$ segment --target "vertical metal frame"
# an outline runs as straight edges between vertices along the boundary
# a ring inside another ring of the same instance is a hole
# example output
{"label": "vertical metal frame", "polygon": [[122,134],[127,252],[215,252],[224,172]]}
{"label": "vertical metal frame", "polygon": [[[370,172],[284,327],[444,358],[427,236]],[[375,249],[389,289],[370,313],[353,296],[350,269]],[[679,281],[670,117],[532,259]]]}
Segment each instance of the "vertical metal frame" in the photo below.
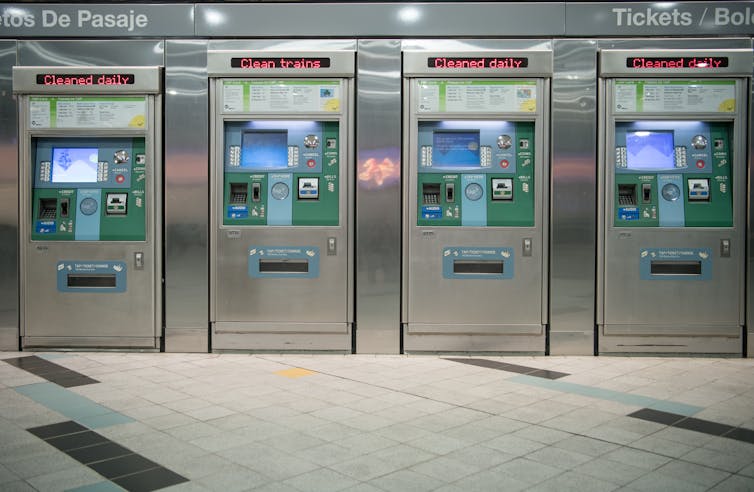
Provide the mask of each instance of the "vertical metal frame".
{"label": "vertical metal frame", "polygon": [[207,40],[167,40],[165,48],[165,114],[164,131],[165,155],[164,228],[165,282],[164,286],[165,304],[165,352],[207,352],[209,348],[209,311],[208,243],[209,221],[208,203],[209,189],[208,164],[209,148],[207,127],[209,119],[208,107]]}
{"label": "vertical metal frame", "polygon": [[401,215],[401,43],[397,40],[362,40],[358,42],[357,61],[356,130],[357,145],[355,249],[356,263],[355,292],[355,352],[395,354],[400,352]]}
{"label": "vertical metal frame", "polygon": [[3,96],[0,100],[0,191],[0,253],[0,350],[14,351],[19,349],[19,278],[18,255],[18,223],[19,219],[18,206],[18,128],[16,102],[11,96],[12,90],[12,67],[17,61],[17,41],[0,41],[0,92]]}
{"label": "vertical metal frame", "polygon": [[594,353],[595,305],[595,275],[597,182],[596,175],[597,121],[596,52],[597,46],[595,40],[573,40],[559,39],[554,41],[554,72],[552,84],[552,141],[550,219],[550,316],[549,353],[553,355],[590,355]]}

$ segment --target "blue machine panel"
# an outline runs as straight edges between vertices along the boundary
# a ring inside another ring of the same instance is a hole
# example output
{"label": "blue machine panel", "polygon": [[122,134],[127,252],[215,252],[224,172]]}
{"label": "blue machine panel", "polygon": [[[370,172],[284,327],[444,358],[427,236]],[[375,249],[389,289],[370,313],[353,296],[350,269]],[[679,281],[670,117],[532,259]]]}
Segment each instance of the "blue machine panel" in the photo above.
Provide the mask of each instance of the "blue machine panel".
{"label": "blue machine panel", "polygon": [[248,251],[248,275],[253,278],[319,278],[320,248],[313,246],[251,246]]}
{"label": "blue machine panel", "polygon": [[642,248],[640,252],[640,279],[645,280],[678,280],[687,281],[710,280],[712,273],[712,251],[708,248]]}
{"label": "blue machine panel", "polygon": [[119,261],[90,261],[65,260],[57,262],[57,288],[59,292],[80,293],[121,293],[127,291],[127,266],[125,262]]}
{"label": "blue machine panel", "polygon": [[513,249],[509,247],[500,248],[492,247],[478,247],[460,246],[458,247],[444,247],[443,252],[443,277],[447,279],[487,279],[491,280],[510,279],[514,278],[514,256]]}

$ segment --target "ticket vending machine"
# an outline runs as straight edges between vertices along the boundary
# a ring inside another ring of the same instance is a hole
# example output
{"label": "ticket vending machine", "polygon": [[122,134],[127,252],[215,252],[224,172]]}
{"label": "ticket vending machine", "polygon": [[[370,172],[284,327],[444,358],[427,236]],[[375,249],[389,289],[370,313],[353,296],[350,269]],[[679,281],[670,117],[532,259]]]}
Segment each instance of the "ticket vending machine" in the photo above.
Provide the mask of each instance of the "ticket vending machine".
{"label": "ticket vending machine", "polygon": [[13,67],[13,89],[18,97],[19,118],[20,278],[20,334],[22,347],[159,349],[161,329],[161,220],[158,212],[161,201],[161,100],[162,80],[160,67]]}
{"label": "ticket vending machine", "polygon": [[741,353],[744,316],[745,229],[746,179],[751,52],[746,50],[604,50],[600,53],[602,146],[600,153],[600,218],[598,272],[598,303],[599,351],[603,353]]}
{"label": "ticket vending machine", "polygon": [[547,297],[547,235],[549,136],[549,93],[552,64],[551,51],[521,51],[441,52],[404,51],[404,168],[403,291],[402,302],[403,344],[405,352],[546,352]]}
{"label": "ticket vending machine", "polygon": [[211,138],[211,335],[212,350],[319,350],[348,352],[352,351],[353,241],[351,230],[353,195],[352,183],[353,123],[352,107],[355,54],[351,51],[285,52],[243,51],[209,51]]}

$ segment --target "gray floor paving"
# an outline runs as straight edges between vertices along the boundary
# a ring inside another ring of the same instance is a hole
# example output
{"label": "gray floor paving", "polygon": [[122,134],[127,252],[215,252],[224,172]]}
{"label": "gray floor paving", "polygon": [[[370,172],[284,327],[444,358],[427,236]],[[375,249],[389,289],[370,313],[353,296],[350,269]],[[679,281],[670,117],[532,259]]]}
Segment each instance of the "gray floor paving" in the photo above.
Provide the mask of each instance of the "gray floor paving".
{"label": "gray floor paving", "polygon": [[[657,402],[657,408],[692,409],[697,419],[754,429],[754,360],[633,357],[479,357],[499,362],[568,374],[553,384],[541,384],[512,372],[450,360],[439,356],[397,356],[258,354],[24,353],[0,353],[0,360],[35,355],[99,381],[65,390],[127,418],[95,429],[100,435],[155,462],[188,480],[164,490],[188,491],[221,490],[364,492],[457,491],[754,491],[754,443],[629,417],[641,407],[630,402]],[[10,364],[0,363],[0,491],[119,490],[112,482],[26,430],[76,418],[76,407],[66,417],[25,394],[43,391],[48,381]]]}

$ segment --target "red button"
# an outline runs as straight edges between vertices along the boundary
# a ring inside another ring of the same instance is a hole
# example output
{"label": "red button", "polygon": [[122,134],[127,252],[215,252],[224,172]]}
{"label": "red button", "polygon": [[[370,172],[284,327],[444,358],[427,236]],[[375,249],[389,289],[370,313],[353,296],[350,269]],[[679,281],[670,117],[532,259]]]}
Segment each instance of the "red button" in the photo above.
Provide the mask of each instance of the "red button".
{"label": "red button", "polygon": [[310,168],[312,168],[316,166],[316,161],[313,159],[309,159],[307,162],[307,166]]}
{"label": "red button", "polygon": [[700,169],[704,168],[705,164],[705,161],[701,160],[698,160],[696,163],[696,167]]}
{"label": "red button", "polygon": [[125,181],[125,177],[122,174],[118,174],[115,179],[117,183],[121,184]]}
{"label": "red button", "polygon": [[509,165],[509,161],[505,159],[504,159],[500,161],[500,167],[505,168],[507,168]]}

